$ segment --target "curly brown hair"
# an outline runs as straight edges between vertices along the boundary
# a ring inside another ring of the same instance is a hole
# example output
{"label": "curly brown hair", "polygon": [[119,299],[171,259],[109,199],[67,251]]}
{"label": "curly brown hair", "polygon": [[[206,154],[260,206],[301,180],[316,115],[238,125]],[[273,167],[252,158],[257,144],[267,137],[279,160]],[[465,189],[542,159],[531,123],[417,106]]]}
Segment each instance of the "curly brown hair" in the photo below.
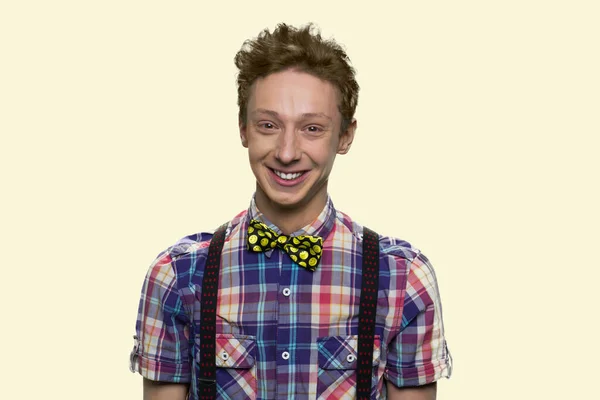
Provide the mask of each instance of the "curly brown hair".
{"label": "curly brown hair", "polygon": [[355,79],[355,70],[350,64],[350,59],[340,45],[332,39],[326,40],[322,39],[320,32],[311,22],[299,29],[280,22],[272,33],[266,28],[255,38],[246,40],[234,59],[236,67],[240,70],[237,78],[238,92],[239,122],[245,125],[247,116],[247,106],[251,87],[257,78],[265,77],[270,74],[288,69],[296,69],[332,83],[340,91],[341,103],[338,107],[342,117],[341,129],[340,133],[345,132],[354,117],[358,99],[359,86]]}

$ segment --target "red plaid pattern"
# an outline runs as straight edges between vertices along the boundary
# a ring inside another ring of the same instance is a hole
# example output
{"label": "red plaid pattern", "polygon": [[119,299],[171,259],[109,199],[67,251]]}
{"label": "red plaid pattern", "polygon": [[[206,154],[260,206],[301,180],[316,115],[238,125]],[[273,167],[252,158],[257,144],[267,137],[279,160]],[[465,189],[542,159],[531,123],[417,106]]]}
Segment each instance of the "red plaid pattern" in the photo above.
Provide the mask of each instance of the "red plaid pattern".
{"label": "red plaid pattern", "polygon": [[[259,254],[246,250],[247,224],[253,218],[260,220],[279,233],[278,228],[268,221],[252,203],[248,211],[240,213],[229,223],[221,258],[216,327],[217,398],[230,399],[347,399],[356,396],[356,360],[351,357],[357,354],[358,317],[362,271],[362,227],[340,211],[328,200],[326,207],[313,223],[292,234],[323,237],[323,255],[315,272],[297,266],[279,248]],[[371,384],[373,399],[385,399],[385,380],[399,386],[423,385],[451,375],[451,363],[444,336],[440,297],[433,268],[425,256],[406,241],[381,235],[375,337],[374,371]],[[159,255],[150,267],[143,286],[136,329],[139,342],[132,355],[132,368],[150,380],[190,383],[191,399],[196,399],[196,381],[199,371],[198,361],[202,340],[200,333],[200,304],[204,268],[212,232],[187,236]]]}

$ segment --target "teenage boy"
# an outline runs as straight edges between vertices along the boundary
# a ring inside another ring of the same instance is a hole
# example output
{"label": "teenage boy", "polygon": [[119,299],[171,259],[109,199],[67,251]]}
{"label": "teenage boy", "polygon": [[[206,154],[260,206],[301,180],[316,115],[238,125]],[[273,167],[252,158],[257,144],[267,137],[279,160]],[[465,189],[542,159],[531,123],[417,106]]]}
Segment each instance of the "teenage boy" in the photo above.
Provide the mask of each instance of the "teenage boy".
{"label": "teenage boy", "polygon": [[242,145],[248,149],[250,165],[256,179],[256,190],[247,209],[213,232],[187,236],[160,254],[150,267],[143,286],[138,315],[136,344],[131,356],[131,369],[144,375],[144,399],[389,399],[436,399],[436,380],[450,376],[450,357],[444,337],[441,305],[434,272],[427,258],[407,242],[372,232],[335,208],[326,188],[336,155],[348,153],[357,127],[354,117],[359,87],[345,51],[332,40],[325,40],[310,25],[297,29],[281,23],[272,33],[265,29],[257,38],[245,42],[235,58],[238,74],[239,131]]}

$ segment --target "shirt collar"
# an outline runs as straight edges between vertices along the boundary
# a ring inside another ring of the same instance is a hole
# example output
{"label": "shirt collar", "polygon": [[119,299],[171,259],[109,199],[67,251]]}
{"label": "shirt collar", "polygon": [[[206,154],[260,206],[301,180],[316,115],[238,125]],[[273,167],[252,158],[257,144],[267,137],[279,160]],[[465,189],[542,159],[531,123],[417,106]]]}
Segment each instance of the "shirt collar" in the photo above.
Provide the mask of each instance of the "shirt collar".
{"label": "shirt collar", "polygon": [[[319,215],[314,221],[307,225],[292,233],[291,236],[308,235],[317,236],[321,237],[324,241],[332,230],[335,220],[336,210],[329,195],[328,194],[325,206]],[[273,224],[258,208],[255,201],[255,194],[252,198],[247,214],[248,216],[247,225],[251,219],[256,219],[262,222],[274,230],[277,234],[281,234],[280,228]]]}

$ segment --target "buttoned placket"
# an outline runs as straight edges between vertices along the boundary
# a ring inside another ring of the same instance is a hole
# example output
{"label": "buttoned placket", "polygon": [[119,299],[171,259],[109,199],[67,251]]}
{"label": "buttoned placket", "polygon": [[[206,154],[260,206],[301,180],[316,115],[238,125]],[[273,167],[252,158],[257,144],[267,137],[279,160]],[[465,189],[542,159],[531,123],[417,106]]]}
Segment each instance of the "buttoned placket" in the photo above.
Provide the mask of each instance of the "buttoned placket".
{"label": "buttoned placket", "polygon": [[[278,269],[279,273],[269,279],[270,283],[277,283],[277,294],[275,298],[277,302],[273,307],[266,307],[273,310],[273,318],[269,318],[271,329],[275,329],[276,342],[274,352],[269,352],[274,358],[270,358],[275,364],[275,398],[288,400],[293,397],[298,390],[307,390],[302,384],[294,381],[291,365],[297,363],[299,357],[290,346],[298,340],[295,335],[297,334],[295,323],[292,319],[298,312],[296,300],[298,285],[303,285],[298,277],[311,272],[295,264],[284,250],[277,248],[262,252],[270,271],[274,272]],[[334,211],[324,219],[325,223],[317,227],[292,233],[293,236],[307,234],[321,237],[325,240],[334,223],[335,217]],[[264,219],[265,224],[279,233],[278,229]],[[253,219],[263,219],[262,215],[251,213]],[[291,329],[289,325],[294,325],[295,329]],[[278,262],[277,268],[272,264]]]}
{"label": "buttoned placket", "polygon": [[289,347],[291,338],[290,322],[290,316],[292,312],[293,299],[291,286],[292,270],[294,267],[293,262],[283,250],[279,250],[280,268],[278,303],[277,336],[277,349],[276,353],[277,365],[277,399],[288,399],[292,397],[294,392],[294,388],[290,386],[288,379],[290,369],[289,367],[294,361],[294,355]]}

